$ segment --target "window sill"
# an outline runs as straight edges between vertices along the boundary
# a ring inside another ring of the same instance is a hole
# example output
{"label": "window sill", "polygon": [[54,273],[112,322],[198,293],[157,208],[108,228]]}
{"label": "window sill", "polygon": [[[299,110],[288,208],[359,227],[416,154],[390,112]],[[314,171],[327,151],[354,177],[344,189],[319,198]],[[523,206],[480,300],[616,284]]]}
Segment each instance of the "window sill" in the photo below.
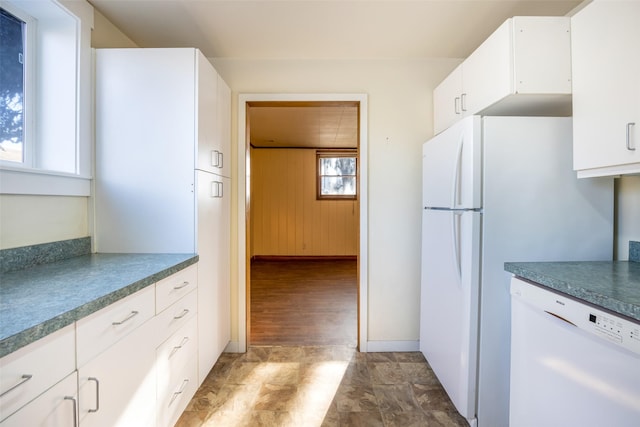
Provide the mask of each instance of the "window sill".
{"label": "window sill", "polygon": [[12,168],[3,166],[0,170],[0,194],[44,195],[75,196],[82,196],[86,197],[90,196],[91,181],[90,177],[76,175],[72,174],[41,170],[24,168]]}

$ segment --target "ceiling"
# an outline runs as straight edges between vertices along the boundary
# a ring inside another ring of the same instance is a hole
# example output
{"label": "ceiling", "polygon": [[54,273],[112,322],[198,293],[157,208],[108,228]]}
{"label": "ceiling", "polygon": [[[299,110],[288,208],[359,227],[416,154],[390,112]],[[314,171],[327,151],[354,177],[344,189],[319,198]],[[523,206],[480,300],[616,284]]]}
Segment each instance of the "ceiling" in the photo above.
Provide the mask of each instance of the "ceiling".
{"label": "ceiling", "polygon": [[[273,0],[88,0],[92,5],[140,47],[197,47],[209,58],[293,59],[424,58],[465,58],[508,17],[519,15],[565,15],[580,4],[582,0]],[[316,146],[336,148],[357,145],[357,110],[352,106],[263,106],[250,107],[251,141],[254,146]]]}
{"label": "ceiling", "polygon": [[335,149],[358,148],[358,104],[353,102],[253,102],[249,104],[249,117],[250,141],[252,146],[258,148],[281,148],[286,147]]}

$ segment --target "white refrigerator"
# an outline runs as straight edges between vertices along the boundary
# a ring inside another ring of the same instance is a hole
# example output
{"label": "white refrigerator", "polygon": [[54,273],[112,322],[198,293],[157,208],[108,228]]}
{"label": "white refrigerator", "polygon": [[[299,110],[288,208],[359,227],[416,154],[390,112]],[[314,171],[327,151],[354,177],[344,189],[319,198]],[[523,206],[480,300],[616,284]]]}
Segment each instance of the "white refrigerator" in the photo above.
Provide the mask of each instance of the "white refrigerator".
{"label": "white refrigerator", "polygon": [[470,116],[458,122],[423,145],[422,283],[421,288],[420,348],[457,409],[472,427],[506,427],[509,423],[510,312],[510,274],[504,271],[504,261],[531,261],[611,260],[613,247],[613,178],[577,179],[572,167],[572,133],[571,118]]}

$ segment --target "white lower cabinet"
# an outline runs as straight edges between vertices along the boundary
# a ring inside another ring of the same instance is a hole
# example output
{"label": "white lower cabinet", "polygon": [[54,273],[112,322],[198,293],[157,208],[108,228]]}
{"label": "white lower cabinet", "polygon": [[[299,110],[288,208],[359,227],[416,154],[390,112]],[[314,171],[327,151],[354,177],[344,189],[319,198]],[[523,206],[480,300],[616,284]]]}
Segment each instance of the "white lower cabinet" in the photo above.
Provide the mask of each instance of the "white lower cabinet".
{"label": "white lower cabinet", "polygon": [[0,423],[1,427],[77,427],[77,373],[74,372],[51,388],[14,414]]}
{"label": "white lower cabinet", "polygon": [[[75,329],[73,323],[0,359],[0,421],[10,416],[66,377],[75,370]],[[43,361],[55,361],[55,363],[43,363]]]}
{"label": "white lower cabinet", "polygon": [[172,335],[157,349],[156,356],[157,378],[157,427],[163,427],[173,426],[188,404],[198,387],[197,364],[197,319],[193,317],[177,331]]}
{"label": "white lower cabinet", "polygon": [[198,270],[195,264],[135,293],[0,359],[0,427],[137,427],[173,427],[200,385],[198,375]]}
{"label": "white lower cabinet", "polygon": [[157,340],[157,329],[155,318],[146,322],[83,366],[79,370],[79,411],[80,427],[152,426],[156,425],[156,386],[155,351]]}

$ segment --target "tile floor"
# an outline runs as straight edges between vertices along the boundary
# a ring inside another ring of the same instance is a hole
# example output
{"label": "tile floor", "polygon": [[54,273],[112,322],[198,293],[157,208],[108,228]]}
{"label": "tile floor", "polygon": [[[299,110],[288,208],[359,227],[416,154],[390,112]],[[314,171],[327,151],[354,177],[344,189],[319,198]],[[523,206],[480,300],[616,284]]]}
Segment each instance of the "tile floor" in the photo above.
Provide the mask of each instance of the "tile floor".
{"label": "tile floor", "polygon": [[395,353],[360,353],[350,346],[253,346],[244,354],[224,353],[220,358],[192,400],[176,425],[180,427],[221,426],[227,427],[262,426],[276,427],[285,426],[305,427],[334,426],[403,426],[468,426],[466,422],[456,411],[422,354],[417,352]]}

